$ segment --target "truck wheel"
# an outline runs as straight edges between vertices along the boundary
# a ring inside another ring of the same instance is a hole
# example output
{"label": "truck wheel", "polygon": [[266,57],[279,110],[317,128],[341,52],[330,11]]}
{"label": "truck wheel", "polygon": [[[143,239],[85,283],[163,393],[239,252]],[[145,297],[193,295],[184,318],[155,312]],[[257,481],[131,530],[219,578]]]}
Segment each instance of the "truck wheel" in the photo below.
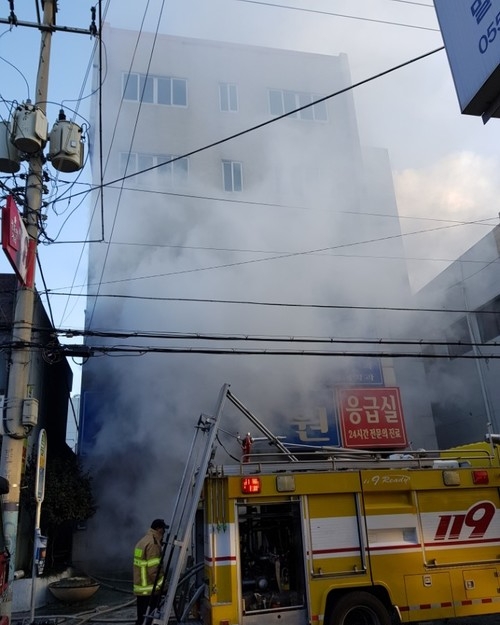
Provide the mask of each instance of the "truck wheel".
{"label": "truck wheel", "polygon": [[365,592],[352,592],[336,600],[332,609],[329,621],[329,625],[391,625],[391,619],[388,611],[381,601],[369,593]]}

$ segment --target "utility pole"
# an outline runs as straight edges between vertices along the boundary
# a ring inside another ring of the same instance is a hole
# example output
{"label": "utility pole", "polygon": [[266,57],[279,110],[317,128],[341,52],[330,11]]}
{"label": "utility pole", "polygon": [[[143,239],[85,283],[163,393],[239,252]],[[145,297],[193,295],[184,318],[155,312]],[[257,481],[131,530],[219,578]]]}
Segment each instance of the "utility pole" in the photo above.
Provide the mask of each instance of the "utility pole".
{"label": "utility pole", "polygon": [[2,443],[0,463],[0,475],[9,481],[9,492],[3,498],[5,539],[10,555],[7,590],[0,600],[0,616],[11,620],[20,499],[20,488],[23,466],[28,448],[27,439],[37,422],[37,416],[25,408],[37,403],[36,392],[32,394],[29,387],[32,350],[31,346],[36,293],[34,283],[37,248],[40,231],[42,200],[44,189],[44,166],[46,159],[42,151],[49,139],[50,147],[47,158],[55,169],[68,174],[83,168],[83,140],[80,127],[72,121],[67,121],[62,109],[50,135],[47,131],[46,105],[48,100],[48,87],[52,32],[61,31],[96,36],[98,32],[95,24],[96,8],[91,8],[91,23],[89,29],[81,29],[56,26],[57,0],[42,0],[43,19],[36,22],[20,22],[14,13],[14,1],[10,0],[11,14],[7,20],[0,18],[0,23],[8,23],[11,28],[19,26],[36,28],[42,32],[34,104],[29,100],[17,109],[11,135],[5,142],[2,165],[8,173],[18,172],[20,160],[28,160],[28,168],[23,215],[23,221],[28,241],[25,277],[20,282],[17,290],[12,333],[12,344],[8,375],[7,394],[0,416]]}
{"label": "utility pole", "polygon": [[[13,329],[11,359],[8,380],[0,465],[0,474],[9,481],[10,488],[3,501],[5,514],[4,529],[6,541],[10,554],[8,588],[5,598],[0,604],[0,615],[7,616],[11,621],[13,584],[16,558],[16,547],[24,444],[28,433],[22,423],[23,400],[29,396],[28,387],[31,352],[29,345],[31,340],[35,299],[34,276],[43,188],[43,154],[41,149],[29,157],[29,166],[24,213],[25,224],[30,243],[30,254],[27,264],[32,277],[27,284],[18,286]],[[46,110],[52,30],[55,20],[55,0],[44,0],[43,21],[41,36],[40,57],[36,82],[35,104],[46,116]]]}

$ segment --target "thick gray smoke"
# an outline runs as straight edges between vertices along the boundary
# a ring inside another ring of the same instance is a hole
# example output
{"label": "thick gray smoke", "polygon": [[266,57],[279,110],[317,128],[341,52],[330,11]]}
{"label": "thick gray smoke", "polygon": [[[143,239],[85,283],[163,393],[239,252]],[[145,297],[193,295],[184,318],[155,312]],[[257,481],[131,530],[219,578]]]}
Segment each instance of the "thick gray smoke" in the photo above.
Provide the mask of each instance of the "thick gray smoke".
{"label": "thick gray smoke", "polygon": [[[289,118],[189,158],[189,184],[181,189],[158,185],[161,169],[114,184],[104,195],[106,243],[92,245],[89,260],[90,295],[85,316],[91,330],[282,337],[324,337],[359,339],[358,346],[338,345],[338,351],[369,351],[363,339],[418,337],[416,319],[386,309],[409,306],[410,292],[389,161],[385,150],[367,148],[365,136],[358,128],[352,93],[328,101],[328,124]],[[155,516],[170,516],[189,446],[200,413],[212,412],[222,383],[230,383],[233,393],[278,436],[295,420],[313,417],[319,406],[327,408],[329,419],[333,419],[336,386],[358,370],[361,358],[270,355],[146,354],[138,356],[92,358],[84,367],[83,394],[94,420],[94,438],[84,460],[93,473],[99,511],[79,537],[76,555],[86,567],[129,571],[132,546]],[[136,170],[119,171],[124,153],[183,154],[269,118],[253,94],[271,88],[318,94],[331,93],[350,85],[346,57],[329,61],[304,57],[290,54],[287,68],[279,54],[265,49],[250,63],[248,48],[204,52],[204,44],[182,43],[183,53],[157,47],[148,68],[153,36],[138,39],[128,32],[125,45],[106,44],[105,121],[103,125],[104,154],[109,154],[107,181]],[[120,102],[123,70],[145,75],[147,67],[152,75],[174,74],[191,78],[190,108],[203,103],[203,114],[185,124],[181,118],[164,127],[153,107]],[[435,447],[435,437],[422,364],[415,360],[395,363],[384,360],[385,385],[401,386],[409,439],[414,447]],[[131,337],[126,342],[94,337],[90,344],[157,346],[311,349],[333,349],[337,345],[185,339],[181,340]],[[240,79],[241,115],[221,122],[215,104],[218,82],[236,82]],[[230,409],[223,423],[221,456],[231,460],[240,453],[235,437],[253,430]],[[220,186],[222,160],[242,161],[244,193],[224,194]],[[213,64],[207,64],[205,53],[217,56]],[[99,233],[100,223],[96,212],[93,229]],[[270,302],[302,306],[265,306]]]}

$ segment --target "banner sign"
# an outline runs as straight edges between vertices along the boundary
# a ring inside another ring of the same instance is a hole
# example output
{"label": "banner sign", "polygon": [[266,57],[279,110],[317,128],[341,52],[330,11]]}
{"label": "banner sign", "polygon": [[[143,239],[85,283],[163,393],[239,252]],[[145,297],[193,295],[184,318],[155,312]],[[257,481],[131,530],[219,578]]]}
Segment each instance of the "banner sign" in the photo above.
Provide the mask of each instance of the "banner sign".
{"label": "banner sign", "polygon": [[462,113],[473,115],[483,115],[484,123],[491,117],[499,117],[500,77],[500,0],[434,0],[435,7]]}
{"label": "banner sign", "polygon": [[381,388],[341,388],[337,390],[338,413],[339,417],[342,445],[347,448],[380,449],[399,449],[407,447],[407,440],[399,389],[395,387],[383,387]]}
{"label": "banner sign", "polygon": [[10,263],[21,283],[25,286],[32,286],[34,279],[33,271],[34,267],[35,252],[34,241],[29,240],[27,231],[16,204],[12,196],[6,197],[6,203],[2,210],[2,247]]}

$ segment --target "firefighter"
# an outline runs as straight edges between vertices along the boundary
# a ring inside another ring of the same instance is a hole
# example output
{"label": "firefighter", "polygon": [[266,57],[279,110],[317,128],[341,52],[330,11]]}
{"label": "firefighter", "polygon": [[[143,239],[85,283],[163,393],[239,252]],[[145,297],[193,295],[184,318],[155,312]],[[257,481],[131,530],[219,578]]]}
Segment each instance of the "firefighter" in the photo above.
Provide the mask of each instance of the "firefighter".
{"label": "firefighter", "polygon": [[142,625],[147,613],[152,613],[158,606],[160,601],[163,582],[163,573],[161,569],[162,541],[165,531],[169,527],[163,519],[154,519],[146,535],[135,545],[133,564],[133,590],[137,600],[137,618],[136,625]]}

